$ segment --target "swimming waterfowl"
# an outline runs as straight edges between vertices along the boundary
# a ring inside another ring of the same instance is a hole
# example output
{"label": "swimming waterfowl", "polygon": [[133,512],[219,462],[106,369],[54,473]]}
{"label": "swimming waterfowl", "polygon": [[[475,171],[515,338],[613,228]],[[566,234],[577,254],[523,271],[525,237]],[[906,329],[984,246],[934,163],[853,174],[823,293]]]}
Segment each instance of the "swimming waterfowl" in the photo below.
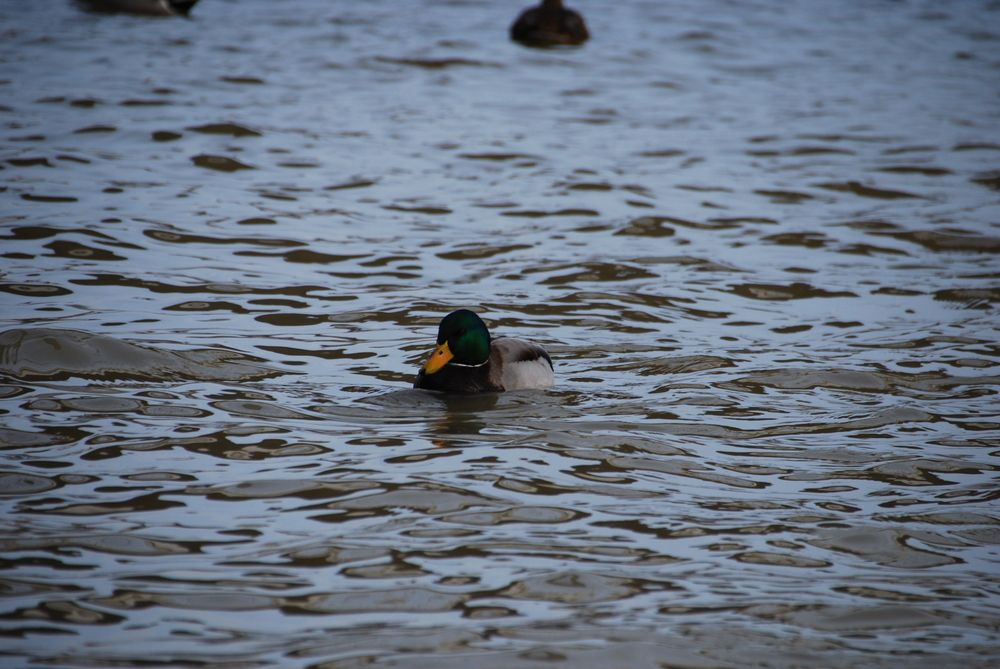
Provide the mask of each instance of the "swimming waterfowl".
{"label": "swimming waterfowl", "polygon": [[159,16],[171,16],[178,15],[187,16],[198,0],[78,0],[83,4],[96,11],[109,12],[120,12]]}
{"label": "swimming waterfowl", "polygon": [[580,45],[589,38],[589,32],[583,18],[578,12],[564,7],[562,0],[543,0],[539,6],[530,8],[523,12],[511,27],[510,33],[513,40],[529,46],[541,47],[563,45]]}
{"label": "swimming waterfowl", "polygon": [[507,337],[493,339],[481,318],[471,310],[461,309],[447,315],[439,325],[436,348],[418,374],[413,387],[457,393],[497,392],[510,390],[552,387],[554,381],[553,365],[550,356],[543,348],[534,343]]}

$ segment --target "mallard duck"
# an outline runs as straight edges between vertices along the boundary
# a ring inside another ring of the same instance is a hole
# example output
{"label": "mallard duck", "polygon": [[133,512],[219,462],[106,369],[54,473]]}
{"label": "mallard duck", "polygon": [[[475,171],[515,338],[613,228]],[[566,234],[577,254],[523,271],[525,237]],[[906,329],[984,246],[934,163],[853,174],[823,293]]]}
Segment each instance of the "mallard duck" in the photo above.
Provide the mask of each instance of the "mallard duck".
{"label": "mallard duck", "polygon": [[541,5],[527,9],[522,13],[511,27],[510,32],[513,40],[529,46],[539,46],[576,45],[581,44],[589,38],[589,32],[583,18],[578,12],[564,7],[562,0],[542,0]]}
{"label": "mallard duck", "polygon": [[439,324],[436,348],[420,371],[414,384],[415,388],[461,393],[496,392],[510,390],[552,387],[554,381],[553,366],[550,356],[543,348],[533,343],[513,338],[492,339],[486,325],[478,315],[466,308],[449,313]]}
{"label": "mallard duck", "polygon": [[160,16],[187,15],[198,0],[77,0],[95,11],[108,12],[120,12]]}

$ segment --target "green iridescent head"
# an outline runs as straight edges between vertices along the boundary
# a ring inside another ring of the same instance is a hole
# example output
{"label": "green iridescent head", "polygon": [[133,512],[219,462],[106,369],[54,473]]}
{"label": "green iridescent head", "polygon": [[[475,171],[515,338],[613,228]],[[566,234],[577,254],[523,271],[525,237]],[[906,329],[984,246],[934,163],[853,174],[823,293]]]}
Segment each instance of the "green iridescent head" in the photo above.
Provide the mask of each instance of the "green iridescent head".
{"label": "green iridescent head", "polygon": [[490,335],[486,326],[480,317],[470,310],[462,309],[448,314],[440,323],[437,340],[437,347],[424,367],[425,374],[433,374],[449,363],[470,366],[481,365],[488,361],[490,349]]}

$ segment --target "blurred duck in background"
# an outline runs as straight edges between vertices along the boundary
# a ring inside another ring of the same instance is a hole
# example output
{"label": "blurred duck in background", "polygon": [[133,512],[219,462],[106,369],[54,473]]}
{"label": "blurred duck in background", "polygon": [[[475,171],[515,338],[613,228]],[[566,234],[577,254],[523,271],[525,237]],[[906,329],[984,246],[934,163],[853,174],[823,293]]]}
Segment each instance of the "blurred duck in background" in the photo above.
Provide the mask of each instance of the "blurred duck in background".
{"label": "blurred duck in background", "polygon": [[562,0],[542,0],[541,5],[524,10],[511,27],[511,39],[527,46],[536,47],[547,47],[563,45],[580,45],[589,38],[589,32],[582,16],[577,12],[563,6]]}
{"label": "blurred duck in background", "polygon": [[187,16],[198,0],[77,0],[83,5],[92,11],[116,13],[129,13],[156,16]]}

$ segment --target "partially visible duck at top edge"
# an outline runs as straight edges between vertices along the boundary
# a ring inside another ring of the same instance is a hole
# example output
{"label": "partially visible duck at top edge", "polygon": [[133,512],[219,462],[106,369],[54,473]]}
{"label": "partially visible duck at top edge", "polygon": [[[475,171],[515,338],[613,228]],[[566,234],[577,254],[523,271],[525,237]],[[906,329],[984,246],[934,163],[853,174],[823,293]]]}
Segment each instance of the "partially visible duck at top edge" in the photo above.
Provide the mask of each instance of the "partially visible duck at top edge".
{"label": "partially visible duck at top edge", "polygon": [[481,318],[470,310],[462,309],[448,314],[439,325],[436,348],[420,371],[414,384],[415,388],[457,393],[498,392],[512,390],[552,387],[554,381],[553,365],[550,356],[542,347],[534,343],[507,337],[493,339]]}
{"label": "partially visible duck at top edge", "polygon": [[589,37],[589,32],[582,16],[577,12],[563,6],[562,0],[542,0],[541,5],[525,10],[510,28],[511,39],[527,46],[540,47],[583,44]]}
{"label": "partially visible duck at top edge", "polygon": [[120,12],[156,16],[187,16],[198,0],[77,0],[82,4],[95,11],[116,13]]}

